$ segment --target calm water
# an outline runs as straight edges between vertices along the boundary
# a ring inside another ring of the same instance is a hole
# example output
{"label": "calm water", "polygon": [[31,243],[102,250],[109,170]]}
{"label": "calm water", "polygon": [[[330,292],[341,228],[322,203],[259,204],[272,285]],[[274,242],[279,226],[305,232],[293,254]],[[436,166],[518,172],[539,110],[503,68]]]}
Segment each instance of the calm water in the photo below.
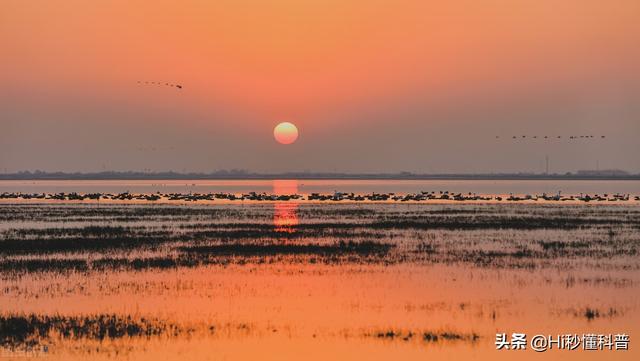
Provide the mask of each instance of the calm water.
{"label": "calm water", "polygon": [[50,193],[61,192],[76,192],[83,193],[98,192],[119,193],[123,192],[140,193],[170,192],[183,193],[193,192],[198,193],[220,192],[247,193],[252,191],[269,193],[279,189],[290,189],[303,194],[340,192],[367,193],[377,192],[382,193],[414,193],[422,191],[431,191],[470,192],[480,194],[538,194],[547,193],[554,194],[560,191],[566,194],[590,193],[588,194],[620,193],[640,194],[640,181],[635,180],[625,181],[577,180],[398,180],[195,180],[95,180],[81,181],[77,180],[61,181],[10,181],[2,180],[0,184],[0,192]]}

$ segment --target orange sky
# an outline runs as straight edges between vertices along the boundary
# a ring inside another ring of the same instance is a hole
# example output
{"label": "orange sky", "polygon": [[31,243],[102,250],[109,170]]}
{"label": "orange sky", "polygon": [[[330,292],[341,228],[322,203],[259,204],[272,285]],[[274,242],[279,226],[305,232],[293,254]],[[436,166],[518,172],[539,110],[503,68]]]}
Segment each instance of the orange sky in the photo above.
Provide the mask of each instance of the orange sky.
{"label": "orange sky", "polygon": [[[45,117],[63,119],[71,126],[86,126],[86,134],[107,127],[93,124],[107,111],[114,112],[112,124],[130,124],[144,134],[146,127],[185,127],[197,133],[221,131],[254,144],[245,150],[271,153],[272,157],[286,156],[277,148],[262,148],[262,135],[270,136],[272,126],[283,120],[294,121],[301,129],[301,142],[306,137],[310,157],[337,127],[348,133],[375,127],[372,137],[382,137],[381,132],[403,126],[410,133],[455,132],[481,121],[490,128],[489,135],[504,129],[525,133],[540,127],[539,121],[532,124],[530,109],[563,118],[567,127],[556,127],[557,120],[541,124],[555,132],[578,128],[602,132],[605,127],[593,114],[606,113],[607,121],[616,123],[622,135],[638,131],[636,102],[640,79],[640,4],[637,0],[619,1],[563,0],[515,1],[499,0],[419,1],[253,0],[215,1],[45,1],[5,1],[0,16],[0,42],[3,47],[0,76],[7,95],[1,106],[13,105],[6,119],[17,132],[25,129],[24,121],[38,127]],[[184,91],[139,86],[137,80],[180,83]],[[187,168],[204,169],[230,166],[223,161],[210,165],[204,157]],[[257,164],[240,157],[231,163],[247,169],[259,168]],[[15,152],[42,141],[37,136],[9,149]],[[94,154],[102,160],[109,153],[124,156],[106,145]],[[349,151],[354,132],[337,143],[337,148]],[[142,165],[114,161],[109,167],[141,169]],[[275,167],[302,167],[303,162],[288,159],[286,164],[271,164]],[[4,167],[15,168],[21,159],[5,156]],[[397,158],[405,158],[416,149],[399,147]],[[319,160],[308,168],[326,169],[331,162]],[[369,161],[354,156],[343,168]],[[640,169],[637,163],[629,160],[615,166]],[[207,148],[204,138],[198,152],[218,152],[217,148]],[[85,169],[87,165],[68,163],[59,167]],[[29,156],[29,168],[44,166]],[[176,168],[176,164],[156,162],[163,169]],[[168,135],[155,134],[161,146]],[[513,169],[515,163],[507,161],[502,168]],[[448,150],[464,154],[468,148]],[[591,109],[595,99],[601,106]],[[427,170],[423,164],[415,170]]]}

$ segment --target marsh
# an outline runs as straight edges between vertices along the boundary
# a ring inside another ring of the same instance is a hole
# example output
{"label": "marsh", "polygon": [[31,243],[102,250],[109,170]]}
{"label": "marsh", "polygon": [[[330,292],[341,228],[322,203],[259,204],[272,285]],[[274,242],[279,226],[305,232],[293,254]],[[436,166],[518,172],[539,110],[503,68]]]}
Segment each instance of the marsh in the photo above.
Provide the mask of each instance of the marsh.
{"label": "marsh", "polygon": [[[640,316],[637,300],[640,278],[640,207],[634,204],[543,204],[297,203],[276,202],[216,205],[42,203],[3,203],[0,214],[0,307],[0,335],[3,347],[15,349],[45,345],[52,359],[106,358],[126,354],[129,360],[238,357],[239,345],[251,345],[251,357],[295,359],[300,355],[282,350],[314,350],[317,359],[337,356],[348,346],[372,359],[387,359],[398,353],[408,359],[473,355],[488,359],[496,357],[493,341],[496,330],[527,330],[539,332],[637,332]],[[273,356],[259,354],[274,349]]]}

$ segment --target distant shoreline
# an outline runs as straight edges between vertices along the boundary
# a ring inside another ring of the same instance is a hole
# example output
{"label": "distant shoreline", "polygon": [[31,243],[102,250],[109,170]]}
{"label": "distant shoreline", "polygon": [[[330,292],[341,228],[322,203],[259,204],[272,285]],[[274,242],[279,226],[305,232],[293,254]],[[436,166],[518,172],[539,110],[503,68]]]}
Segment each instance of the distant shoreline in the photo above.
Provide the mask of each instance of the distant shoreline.
{"label": "distant shoreline", "polygon": [[640,180],[640,174],[583,174],[577,173],[555,174],[506,173],[486,174],[424,174],[402,173],[376,174],[317,173],[276,173],[272,174],[220,172],[214,173],[187,173],[165,172],[150,173],[132,172],[67,173],[58,172],[54,173],[40,172],[21,172],[9,174],[0,174],[0,180],[145,180],[277,180],[281,179],[310,180],[438,180],[601,180],[605,181],[618,180]]}

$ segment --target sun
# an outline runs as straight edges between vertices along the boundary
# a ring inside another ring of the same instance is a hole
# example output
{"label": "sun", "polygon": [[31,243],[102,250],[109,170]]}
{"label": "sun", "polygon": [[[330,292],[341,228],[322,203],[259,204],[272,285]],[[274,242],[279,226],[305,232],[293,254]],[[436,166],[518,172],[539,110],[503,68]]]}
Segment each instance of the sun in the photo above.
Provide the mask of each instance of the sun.
{"label": "sun", "polygon": [[278,142],[285,145],[294,143],[298,137],[298,130],[296,126],[292,123],[288,122],[282,122],[277,125],[274,129],[273,133],[276,140]]}

